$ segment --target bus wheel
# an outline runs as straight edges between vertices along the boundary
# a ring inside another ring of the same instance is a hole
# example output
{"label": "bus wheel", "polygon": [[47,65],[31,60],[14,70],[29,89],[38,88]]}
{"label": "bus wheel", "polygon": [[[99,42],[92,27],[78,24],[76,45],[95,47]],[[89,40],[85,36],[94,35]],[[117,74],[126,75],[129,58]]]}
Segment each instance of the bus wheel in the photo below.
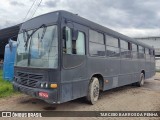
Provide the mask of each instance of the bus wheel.
{"label": "bus wheel", "polygon": [[137,86],[141,87],[142,85],[143,87],[145,78],[143,73],[141,73],[140,76],[140,80],[141,81],[137,82]]}
{"label": "bus wheel", "polygon": [[92,81],[90,82],[87,96],[87,101],[88,99],[89,103],[93,105],[94,104],[97,102],[99,95],[99,82],[98,78],[94,77],[90,80]]}

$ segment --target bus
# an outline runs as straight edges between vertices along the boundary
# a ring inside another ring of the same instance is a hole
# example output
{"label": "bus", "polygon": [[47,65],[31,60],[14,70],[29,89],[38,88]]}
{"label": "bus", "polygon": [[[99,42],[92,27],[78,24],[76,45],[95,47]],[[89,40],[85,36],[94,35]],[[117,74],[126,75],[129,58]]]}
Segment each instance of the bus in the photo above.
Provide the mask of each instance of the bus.
{"label": "bus", "polygon": [[13,85],[14,89],[23,93],[39,99],[41,99],[51,104],[58,104],[82,97],[86,97],[90,104],[94,104],[97,102],[100,92],[103,91],[133,83],[138,86],[142,86],[144,84],[144,80],[155,75],[155,53],[154,48],[144,44],[135,40],[110,29],[95,23],[77,15],[66,11],[59,10],[57,11],[38,16],[27,21],[22,24],[18,35],[17,42],[18,43],[14,68],[14,78]]}

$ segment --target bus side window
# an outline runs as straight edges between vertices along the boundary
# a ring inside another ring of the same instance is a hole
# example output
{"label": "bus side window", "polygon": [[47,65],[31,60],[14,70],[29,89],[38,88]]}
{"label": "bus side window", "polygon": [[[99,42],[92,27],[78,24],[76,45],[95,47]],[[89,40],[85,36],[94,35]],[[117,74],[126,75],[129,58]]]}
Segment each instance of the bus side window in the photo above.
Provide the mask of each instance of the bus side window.
{"label": "bus side window", "polygon": [[150,60],[150,49],[146,48],[145,51],[146,56],[146,60]]}
{"label": "bus side window", "polygon": [[153,56],[155,56],[155,50],[153,50]]}
{"label": "bus side window", "polygon": [[122,40],[120,40],[121,56],[123,58],[131,58],[131,50],[130,52],[131,48],[130,43],[126,41]]}
{"label": "bus side window", "polygon": [[132,43],[132,57],[133,59],[137,59],[138,46],[137,45]]}
{"label": "bus side window", "polygon": [[152,50],[150,48],[149,51],[149,55],[152,55],[152,52],[151,54]]}
{"label": "bus side window", "polygon": [[82,32],[78,31],[78,35],[77,40],[72,40],[72,54],[83,55],[85,55],[85,34]]}
{"label": "bus side window", "polygon": [[138,48],[137,45],[132,43],[132,51],[138,52]]}
{"label": "bus side window", "polygon": [[85,55],[85,34],[84,33],[79,31],[78,33],[78,37],[76,41],[76,45],[75,43],[76,47],[76,54],[79,55]]}
{"label": "bus side window", "polygon": [[129,41],[128,44],[128,50],[132,50],[132,45]]}
{"label": "bus side window", "polygon": [[145,52],[148,56],[150,53],[150,51],[149,53],[150,49],[146,48]]}
{"label": "bus side window", "polygon": [[113,36],[106,35],[106,44],[107,52],[107,56],[112,57],[120,57],[119,43],[119,42],[118,38],[112,37]]}
{"label": "bus side window", "polygon": [[63,39],[64,37],[63,44],[63,53],[68,54],[74,54],[81,55],[85,55],[85,34],[82,32],[78,31],[78,36],[77,40],[72,40],[72,36],[71,32],[72,33],[70,28],[69,27],[65,27],[66,29],[65,28]]}
{"label": "bus side window", "polygon": [[105,48],[104,35],[101,33],[90,29],[89,32],[89,52],[91,56],[105,56],[106,52],[105,54]]}
{"label": "bus side window", "polygon": [[144,47],[140,46],[138,47],[139,49],[138,48],[139,52],[139,58],[142,59],[144,58],[145,51]]}

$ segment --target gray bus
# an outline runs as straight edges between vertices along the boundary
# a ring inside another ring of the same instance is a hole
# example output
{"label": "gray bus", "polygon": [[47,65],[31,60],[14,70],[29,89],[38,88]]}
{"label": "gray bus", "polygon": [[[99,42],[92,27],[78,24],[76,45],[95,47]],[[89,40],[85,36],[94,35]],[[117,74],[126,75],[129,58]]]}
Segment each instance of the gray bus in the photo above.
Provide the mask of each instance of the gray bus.
{"label": "gray bus", "polygon": [[39,16],[29,20],[23,23],[20,29],[17,40],[18,44],[14,69],[15,69],[13,85],[14,89],[21,92],[43,100],[52,104],[58,104],[82,97],[86,97],[91,104],[95,104],[98,99],[100,91],[103,91],[133,83],[140,87],[144,84],[144,80],[151,77],[155,74],[155,64],[154,49],[151,47],[126,36],[107,28],[76,15],[66,11],[56,11]]}

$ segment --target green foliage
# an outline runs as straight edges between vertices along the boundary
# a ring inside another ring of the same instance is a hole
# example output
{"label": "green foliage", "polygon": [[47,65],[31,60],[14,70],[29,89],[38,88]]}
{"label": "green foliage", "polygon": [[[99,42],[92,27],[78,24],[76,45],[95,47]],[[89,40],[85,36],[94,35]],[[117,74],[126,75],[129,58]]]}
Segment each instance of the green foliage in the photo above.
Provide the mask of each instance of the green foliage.
{"label": "green foliage", "polygon": [[159,70],[157,69],[156,69],[156,72],[160,72],[160,68]]}
{"label": "green foliage", "polygon": [[11,82],[4,80],[3,79],[3,73],[1,69],[0,71],[0,98],[10,96],[17,93],[17,92],[14,91],[13,87]]}

